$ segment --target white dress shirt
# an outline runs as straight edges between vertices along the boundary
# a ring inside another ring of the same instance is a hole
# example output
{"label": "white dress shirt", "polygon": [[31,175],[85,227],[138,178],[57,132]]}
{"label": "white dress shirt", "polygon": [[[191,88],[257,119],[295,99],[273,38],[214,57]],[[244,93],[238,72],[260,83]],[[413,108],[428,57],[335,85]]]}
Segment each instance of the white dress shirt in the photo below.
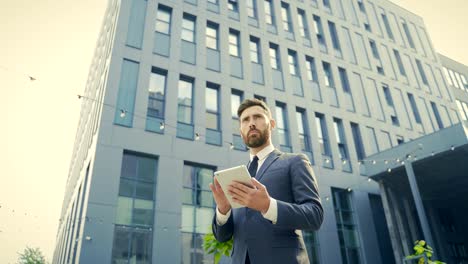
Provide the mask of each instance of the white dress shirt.
{"label": "white dress shirt", "polygon": [[[274,199],[270,197],[270,204],[268,209],[266,213],[264,214],[262,213],[263,217],[269,220],[274,224],[276,224],[277,220],[277,201]],[[271,144],[270,144],[263,149],[257,153],[258,160],[258,164],[257,171],[258,172],[266,159],[271,152],[275,149],[273,145]],[[231,213],[231,209],[224,215],[220,212],[218,208],[216,208],[216,220],[218,225],[222,225],[226,223]],[[251,152],[250,155],[250,159],[249,166],[252,161],[255,155],[254,156]]]}

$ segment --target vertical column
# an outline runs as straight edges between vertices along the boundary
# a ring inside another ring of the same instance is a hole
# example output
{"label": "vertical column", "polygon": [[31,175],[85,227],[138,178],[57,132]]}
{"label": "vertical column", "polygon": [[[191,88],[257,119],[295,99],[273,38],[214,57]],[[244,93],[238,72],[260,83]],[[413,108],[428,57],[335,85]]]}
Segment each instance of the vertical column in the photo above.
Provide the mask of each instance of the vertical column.
{"label": "vertical column", "polygon": [[415,241],[415,240],[419,239],[419,235],[417,231],[417,226],[416,228],[417,223],[415,218],[411,209],[410,201],[405,197],[404,199],[403,197],[403,202],[405,213],[407,218],[407,222],[410,230],[411,236],[411,241]]}
{"label": "vertical column", "polygon": [[421,226],[423,233],[424,238],[427,243],[432,246],[434,246],[432,236],[425,211],[423,205],[419,190],[417,184],[413,168],[411,162],[405,162],[405,168],[408,178],[410,184],[411,190],[417,211]]}
{"label": "vertical column", "polygon": [[392,189],[388,188],[387,190],[388,192],[388,196],[390,201],[393,206],[393,211],[395,215],[397,227],[397,231],[399,232],[400,238],[400,243],[402,244],[404,257],[405,256],[410,255],[412,251],[409,246],[413,244],[412,241],[408,241],[408,235],[405,230],[405,221],[399,208],[397,199]]}
{"label": "vertical column", "polygon": [[398,233],[396,229],[396,226],[393,220],[392,213],[390,206],[389,200],[387,196],[386,189],[382,181],[379,181],[379,185],[382,201],[383,206],[389,232],[389,234],[392,246],[395,259],[395,260],[398,264],[399,262],[403,257],[400,250],[400,243]]}

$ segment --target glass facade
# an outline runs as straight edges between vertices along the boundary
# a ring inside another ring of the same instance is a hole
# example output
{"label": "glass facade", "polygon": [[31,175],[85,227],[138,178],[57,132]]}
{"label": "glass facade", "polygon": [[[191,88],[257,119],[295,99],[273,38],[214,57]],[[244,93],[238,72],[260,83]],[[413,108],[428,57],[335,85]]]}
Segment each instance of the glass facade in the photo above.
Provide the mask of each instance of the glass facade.
{"label": "glass facade", "polygon": [[335,188],[332,188],[333,204],[335,212],[336,225],[340,244],[340,250],[343,263],[350,263],[357,264],[362,263],[361,256],[361,249],[359,233],[355,218],[355,214],[352,202],[352,193],[347,190]]}
{"label": "glass facade", "polygon": [[205,253],[202,247],[203,237],[211,228],[211,224],[214,214],[214,209],[215,205],[211,191],[208,186],[211,183],[215,168],[209,166],[187,163],[184,164],[183,175],[182,224],[181,233],[182,239],[181,243],[182,253],[182,263],[196,264],[209,263],[213,263],[213,255]]}
{"label": "glass facade", "polygon": [[124,152],[122,163],[118,198],[115,221],[114,238],[111,263],[119,264],[122,263],[152,263],[152,246],[153,236],[152,229],[154,222],[153,216],[154,212],[155,189],[158,164],[158,160],[154,157],[131,153]]}

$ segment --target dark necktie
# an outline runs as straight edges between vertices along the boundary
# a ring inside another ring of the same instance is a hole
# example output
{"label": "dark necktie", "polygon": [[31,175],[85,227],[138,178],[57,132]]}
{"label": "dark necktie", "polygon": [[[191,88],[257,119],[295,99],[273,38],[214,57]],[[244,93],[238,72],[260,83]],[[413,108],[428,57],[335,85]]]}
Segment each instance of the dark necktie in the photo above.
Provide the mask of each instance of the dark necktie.
{"label": "dark necktie", "polygon": [[249,166],[249,169],[248,169],[251,176],[254,177],[256,176],[258,165],[258,157],[256,156],[255,155]]}

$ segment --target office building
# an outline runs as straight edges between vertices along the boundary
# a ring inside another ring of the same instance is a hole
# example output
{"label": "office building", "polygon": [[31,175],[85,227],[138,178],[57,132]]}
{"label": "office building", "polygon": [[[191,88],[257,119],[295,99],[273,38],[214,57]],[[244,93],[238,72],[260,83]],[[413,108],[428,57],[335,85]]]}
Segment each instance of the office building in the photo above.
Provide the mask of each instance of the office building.
{"label": "office building", "polygon": [[203,235],[209,232],[215,206],[208,186],[214,171],[247,163],[249,154],[240,137],[236,110],[242,99],[255,97],[264,100],[271,108],[278,125],[273,132],[273,144],[284,152],[303,152],[309,156],[318,180],[326,219],[319,231],[303,233],[311,263],[401,263],[393,249],[379,184],[369,178],[384,161],[368,159],[374,155],[459,123],[461,119],[454,95],[445,79],[442,64],[432,45],[422,18],[386,0],[245,0],[109,0],[85,91],[81,97],[82,107],[66,188],[53,263],[212,263],[213,257],[204,253],[201,245]]}

